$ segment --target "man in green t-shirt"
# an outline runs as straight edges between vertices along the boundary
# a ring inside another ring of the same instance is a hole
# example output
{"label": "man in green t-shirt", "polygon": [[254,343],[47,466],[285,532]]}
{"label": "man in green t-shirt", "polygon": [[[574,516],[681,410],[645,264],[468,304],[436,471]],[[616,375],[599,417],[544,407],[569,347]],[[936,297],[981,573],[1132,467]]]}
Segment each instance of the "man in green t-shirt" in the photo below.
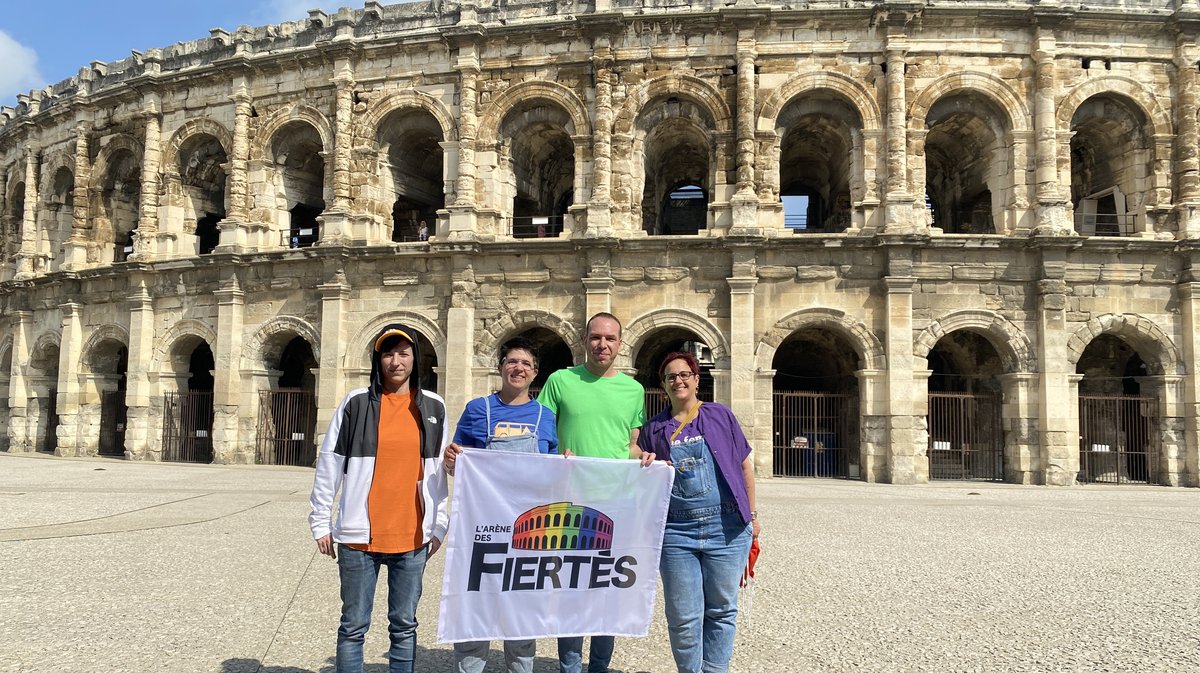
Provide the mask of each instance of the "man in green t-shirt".
{"label": "man in green t-shirt", "polygon": [[[578,456],[624,459],[641,457],[642,452],[637,445],[639,431],[644,422],[644,388],[635,379],[615,369],[615,360],[621,344],[621,322],[610,313],[597,313],[586,325],[587,353],[585,364],[558,371],[550,375],[537,400],[556,414],[560,452],[567,450]],[[583,637],[559,638],[560,673],[581,673]],[[588,673],[607,673],[615,642],[613,636],[592,636]]]}

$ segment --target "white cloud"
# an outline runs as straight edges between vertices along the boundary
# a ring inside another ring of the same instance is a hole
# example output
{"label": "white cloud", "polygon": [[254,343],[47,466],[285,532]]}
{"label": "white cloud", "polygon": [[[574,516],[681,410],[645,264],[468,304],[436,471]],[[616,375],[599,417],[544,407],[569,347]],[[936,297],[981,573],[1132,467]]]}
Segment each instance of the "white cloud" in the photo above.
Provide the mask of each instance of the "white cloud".
{"label": "white cloud", "polygon": [[307,18],[309,9],[318,8],[331,13],[343,6],[349,6],[355,8],[362,8],[362,0],[267,0],[269,20],[275,22],[292,21]]}
{"label": "white cloud", "polygon": [[37,54],[31,49],[19,43],[6,33],[0,30],[0,63],[5,64],[0,69],[0,99],[9,99],[19,93],[24,93],[33,88],[44,86],[45,81],[37,68]]}

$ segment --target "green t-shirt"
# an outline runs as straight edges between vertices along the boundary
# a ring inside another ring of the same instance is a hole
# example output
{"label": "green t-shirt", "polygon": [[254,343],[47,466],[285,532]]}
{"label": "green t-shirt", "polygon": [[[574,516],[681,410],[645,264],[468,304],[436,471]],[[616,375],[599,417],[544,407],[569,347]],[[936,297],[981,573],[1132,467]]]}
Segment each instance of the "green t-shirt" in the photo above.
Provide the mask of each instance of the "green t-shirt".
{"label": "green t-shirt", "polygon": [[634,378],[622,373],[609,377],[597,377],[582,365],[554,372],[548,379],[537,399],[556,414],[560,451],[567,449],[580,456],[608,458],[629,458],[630,431],[644,424],[644,388]]}

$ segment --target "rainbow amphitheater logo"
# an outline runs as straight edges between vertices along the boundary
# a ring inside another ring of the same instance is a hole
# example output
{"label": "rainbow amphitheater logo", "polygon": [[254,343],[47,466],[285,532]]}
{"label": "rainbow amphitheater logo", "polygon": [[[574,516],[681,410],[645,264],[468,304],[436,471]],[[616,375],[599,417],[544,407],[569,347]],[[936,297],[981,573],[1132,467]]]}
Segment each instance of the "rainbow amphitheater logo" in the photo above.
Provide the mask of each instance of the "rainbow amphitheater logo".
{"label": "rainbow amphitheater logo", "polygon": [[[539,591],[549,589],[567,589],[630,588],[636,581],[637,558],[627,555],[614,558],[611,552],[614,528],[612,519],[597,509],[567,502],[539,505],[524,512],[510,525],[476,525],[467,591],[480,591],[485,582],[499,582],[500,591]],[[494,541],[502,535],[509,536],[510,542]]]}

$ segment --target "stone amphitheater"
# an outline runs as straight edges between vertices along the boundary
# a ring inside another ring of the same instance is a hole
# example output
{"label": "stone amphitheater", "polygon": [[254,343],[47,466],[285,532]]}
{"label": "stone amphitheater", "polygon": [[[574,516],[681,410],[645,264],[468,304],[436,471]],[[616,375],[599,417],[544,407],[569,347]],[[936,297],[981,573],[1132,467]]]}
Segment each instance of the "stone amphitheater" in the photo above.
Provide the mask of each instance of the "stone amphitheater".
{"label": "stone amphitheater", "polygon": [[1200,260],[1199,3],[1195,0],[962,0],[894,1],[438,0],[387,6],[374,2],[279,25],[211,30],[206,38],[83,66],[76,77],[23,96],[0,112],[0,440],[5,450],[157,460],[309,464],[340,396],[365,381],[371,334],[391,320],[412,324],[452,414],[494,386],[497,344],[521,333],[542,347],[541,377],[583,358],[582,324],[594,311],[612,311],[625,322],[620,366],[646,383],[648,408],[662,404],[653,372],[665,351],[689,348],[703,361],[702,395],[731,405],[751,436],[759,475],[833,477],[900,483],[967,478],[1062,486],[1083,482],[1200,484],[1200,284],[1191,267]]}

